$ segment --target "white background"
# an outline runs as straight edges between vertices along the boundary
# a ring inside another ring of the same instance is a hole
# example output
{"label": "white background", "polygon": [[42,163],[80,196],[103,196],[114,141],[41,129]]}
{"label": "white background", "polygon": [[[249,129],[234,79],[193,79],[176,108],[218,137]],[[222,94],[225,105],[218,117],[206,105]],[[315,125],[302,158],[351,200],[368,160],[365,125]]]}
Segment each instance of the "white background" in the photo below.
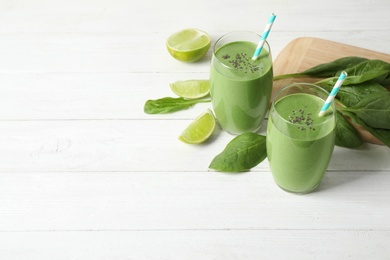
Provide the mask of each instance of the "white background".
{"label": "white background", "polygon": [[182,130],[211,104],[199,104],[191,109],[167,115],[148,115],[143,112],[144,101],[174,95],[168,86],[172,81],[189,79],[208,79],[209,73],[210,51],[202,61],[191,64],[182,63],[171,58],[165,48],[165,40],[174,32],[191,26],[204,30],[215,40],[225,33],[236,30],[249,30],[261,33],[271,12],[278,15],[268,39],[274,58],[293,39],[304,36],[318,37],[382,52],[389,53],[390,31],[390,1],[351,0],[339,1],[274,0],[270,1],[240,0],[169,0],[165,1],[89,0],[1,0],[0,8],[0,259],[390,259],[390,150],[386,147],[366,144],[357,150],[336,148],[326,176],[316,192],[306,195],[295,195],[284,192],[274,184],[267,160],[247,173],[229,174],[208,171],[208,165],[233,137],[218,129],[210,140],[202,145],[186,145],[176,139]]}

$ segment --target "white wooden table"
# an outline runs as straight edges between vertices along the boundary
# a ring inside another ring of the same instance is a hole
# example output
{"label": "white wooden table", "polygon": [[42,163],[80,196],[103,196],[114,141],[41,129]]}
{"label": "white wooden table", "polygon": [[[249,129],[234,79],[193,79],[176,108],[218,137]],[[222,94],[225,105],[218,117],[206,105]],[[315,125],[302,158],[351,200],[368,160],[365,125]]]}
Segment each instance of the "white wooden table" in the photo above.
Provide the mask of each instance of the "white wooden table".
{"label": "white wooden table", "polygon": [[167,115],[147,115],[142,111],[145,100],[173,96],[168,83],[178,80],[209,78],[210,51],[202,61],[192,64],[181,63],[171,58],[165,48],[165,39],[174,32],[191,26],[207,31],[214,41],[224,33],[236,30],[249,30],[261,33],[270,14],[274,11],[278,16],[269,38],[274,58],[289,41],[301,36],[313,36],[389,53],[390,31],[390,2],[386,0],[370,1],[356,0],[296,1],[204,0],[191,1],[175,0],[160,1],[106,0],[1,0],[0,8],[0,259],[390,259],[390,148],[366,144],[358,150],[336,148],[327,173],[317,192],[302,196],[285,193],[274,184],[267,160],[249,172],[240,174],[227,174],[208,171],[208,165],[234,136],[218,130],[209,142],[199,146],[183,144],[176,138],[189,122],[211,105],[199,104],[191,109]]}

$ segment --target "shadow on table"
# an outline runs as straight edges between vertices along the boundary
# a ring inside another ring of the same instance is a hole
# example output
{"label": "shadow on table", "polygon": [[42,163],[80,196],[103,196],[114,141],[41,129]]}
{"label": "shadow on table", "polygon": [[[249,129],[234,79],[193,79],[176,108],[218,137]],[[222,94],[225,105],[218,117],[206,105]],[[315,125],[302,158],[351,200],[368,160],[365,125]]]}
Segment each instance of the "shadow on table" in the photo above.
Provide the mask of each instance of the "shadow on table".
{"label": "shadow on table", "polygon": [[361,179],[373,177],[374,172],[380,171],[384,169],[388,169],[388,151],[378,146],[364,144],[360,149],[350,149],[340,148],[336,149],[334,153],[328,169],[321,183],[318,187],[316,191],[319,192],[332,189],[337,189],[343,186],[354,186],[354,182],[361,182]]}
{"label": "shadow on table", "polygon": [[198,145],[203,146],[207,146],[211,145],[218,139],[221,134],[222,134],[223,130],[219,125],[218,123],[217,123],[214,130],[213,134],[205,141],[202,143]]}
{"label": "shadow on table", "polygon": [[362,174],[362,172],[351,172],[329,171],[327,172],[326,172],[324,177],[317,189],[316,188],[315,192],[320,192],[337,189],[342,187],[343,186],[353,186],[353,183],[358,182],[360,179],[365,178],[365,174]]}

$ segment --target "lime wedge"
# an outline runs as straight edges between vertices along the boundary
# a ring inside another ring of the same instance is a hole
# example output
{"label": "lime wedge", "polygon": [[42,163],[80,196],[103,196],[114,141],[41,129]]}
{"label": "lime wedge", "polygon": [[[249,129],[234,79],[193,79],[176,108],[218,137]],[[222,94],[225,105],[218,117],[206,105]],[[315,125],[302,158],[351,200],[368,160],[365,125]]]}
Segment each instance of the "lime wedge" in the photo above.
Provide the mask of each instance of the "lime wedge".
{"label": "lime wedge", "polygon": [[180,97],[191,99],[195,99],[204,97],[208,95],[210,91],[210,84],[209,80],[188,80],[184,81],[177,81],[173,83],[170,84],[170,87],[173,92]]}
{"label": "lime wedge", "polygon": [[169,52],[175,59],[186,62],[193,62],[198,60],[202,58],[207,52],[209,48],[211,43],[211,39],[209,35],[201,30],[195,29],[185,29],[171,35],[167,40],[166,45]]}
{"label": "lime wedge", "polygon": [[214,131],[216,124],[216,122],[213,114],[211,110],[207,109],[206,111],[192,121],[185,129],[181,134],[178,139],[189,144],[198,144],[203,142],[209,138],[212,134]]}

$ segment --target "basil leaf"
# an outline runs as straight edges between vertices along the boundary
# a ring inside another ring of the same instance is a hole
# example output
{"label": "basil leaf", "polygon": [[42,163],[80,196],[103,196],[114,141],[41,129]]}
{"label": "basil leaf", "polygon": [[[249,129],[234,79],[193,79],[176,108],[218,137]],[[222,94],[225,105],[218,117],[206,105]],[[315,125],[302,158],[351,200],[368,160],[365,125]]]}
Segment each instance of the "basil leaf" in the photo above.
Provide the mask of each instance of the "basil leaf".
{"label": "basil leaf", "polygon": [[336,121],[335,134],[336,132],[335,144],[338,146],[350,148],[356,148],[362,145],[362,141],[358,132],[343,116],[340,112],[336,111]]}
{"label": "basil leaf", "polygon": [[386,93],[373,93],[368,95],[363,99],[353,106],[345,108],[341,108],[342,111],[352,112],[365,122],[369,126],[375,128],[390,129],[390,92],[387,91]]}
{"label": "basil leaf", "polygon": [[267,156],[266,151],[266,137],[255,133],[248,132],[237,136],[229,142],[223,151],[214,158],[209,166],[210,169],[212,169],[223,172],[239,172],[246,171],[254,167],[264,160]]}
{"label": "basil leaf", "polygon": [[305,71],[297,73],[275,76],[274,79],[275,80],[294,77],[300,77],[305,76],[321,78],[330,77],[334,77],[338,73],[343,70],[347,68],[368,60],[368,59],[360,57],[348,56],[350,57],[345,57],[335,60],[331,62],[321,64],[313,67]]}
{"label": "basil leaf", "polygon": [[382,129],[378,129],[370,127],[362,120],[359,117],[352,113],[350,112],[344,111],[342,112],[345,116],[346,115],[351,118],[353,123],[358,124],[368,131],[369,132],[375,137],[379,140],[383,142],[386,146],[390,147],[390,130]]}
{"label": "basil leaf", "polygon": [[144,106],[144,112],[148,114],[162,114],[169,113],[181,110],[190,108],[191,107],[197,103],[206,102],[210,102],[210,99],[187,99],[180,97],[178,98],[166,97],[161,99],[153,100],[147,100]]}

